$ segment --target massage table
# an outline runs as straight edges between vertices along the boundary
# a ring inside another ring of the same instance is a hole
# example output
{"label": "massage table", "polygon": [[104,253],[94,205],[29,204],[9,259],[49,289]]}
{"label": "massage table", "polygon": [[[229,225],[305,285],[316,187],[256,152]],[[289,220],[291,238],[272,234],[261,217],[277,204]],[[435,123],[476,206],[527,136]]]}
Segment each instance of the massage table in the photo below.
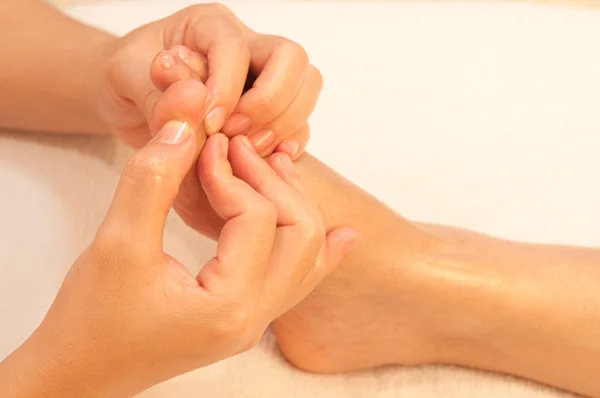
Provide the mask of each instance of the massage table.
{"label": "massage table", "polygon": [[[321,100],[311,120],[312,134],[309,151],[410,219],[455,225],[515,240],[594,246],[600,246],[600,50],[600,10],[540,4],[465,2],[340,2],[232,1],[227,3],[242,20],[258,31],[282,35],[300,42],[323,73],[325,85]],[[114,139],[105,137],[45,135],[5,132],[0,135],[0,360],[21,344],[41,321],[71,264],[92,239],[110,201],[122,166],[132,152]],[[144,392],[141,397],[441,397],[566,397],[571,395],[516,378],[451,367],[429,366],[414,368],[392,367],[350,374],[313,375],[294,369],[279,355],[273,336],[268,332],[258,347],[246,353],[174,379]],[[118,34],[192,4],[184,0],[157,1],[139,0],[79,6],[66,10],[70,15]],[[195,271],[214,254],[214,244],[186,227],[176,214],[170,214],[165,234],[165,250]]]}

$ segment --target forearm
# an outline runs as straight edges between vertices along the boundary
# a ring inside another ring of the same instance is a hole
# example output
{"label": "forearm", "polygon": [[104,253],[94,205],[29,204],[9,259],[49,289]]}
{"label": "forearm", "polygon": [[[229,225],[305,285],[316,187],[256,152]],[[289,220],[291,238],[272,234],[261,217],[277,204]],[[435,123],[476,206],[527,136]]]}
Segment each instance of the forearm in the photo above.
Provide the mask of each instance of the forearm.
{"label": "forearm", "polygon": [[597,290],[600,285],[600,250],[524,244],[504,241],[471,233],[460,232],[451,239],[451,243],[435,255],[433,265],[422,270],[429,287],[443,293],[447,310],[444,321],[440,326],[445,332],[445,362],[519,376],[589,396],[600,397],[600,379],[596,376],[600,365],[600,295]]}
{"label": "forearm", "polygon": [[98,73],[97,68],[103,49],[113,37],[97,29],[83,25],[69,18],[50,6],[38,0],[0,0],[0,46],[4,55],[4,62],[0,64],[0,128],[33,131],[72,133],[102,133],[107,132],[95,112],[96,90],[94,76]]}

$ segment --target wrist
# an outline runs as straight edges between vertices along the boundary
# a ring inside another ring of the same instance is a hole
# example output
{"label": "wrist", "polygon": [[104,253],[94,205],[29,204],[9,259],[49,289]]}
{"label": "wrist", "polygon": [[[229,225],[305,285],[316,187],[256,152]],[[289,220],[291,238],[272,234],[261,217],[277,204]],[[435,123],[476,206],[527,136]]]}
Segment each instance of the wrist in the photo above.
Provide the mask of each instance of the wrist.
{"label": "wrist", "polygon": [[72,133],[103,133],[107,132],[96,112],[96,89],[99,66],[102,62],[102,54],[108,43],[114,39],[110,34],[78,22],[61,13],[51,6],[39,1],[22,1],[10,6],[1,7],[3,12],[8,14],[8,20],[13,20],[14,24],[10,26],[11,35],[6,35],[0,39],[0,47],[4,48],[6,53],[12,54],[11,62],[6,62],[0,66],[0,85],[6,95],[0,98],[0,127],[25,131]]}
{"label": "wrist", "polygon": [[75,90],[76,93],[81,93],[81,97],[82,104],[79,115],[79,123],[82,127],[84,132],[102,134],[110,132],[110,128],[104,123],[104,120],[99,110],[99,91],[104,83],[105,67],[110,51],[117,39],[107,33],[93,29],[94,30],[88,32],[90,38],[85,41],[86,54],[77,60],[80,64],[77,70],[81,71],[79,82],[81,87]]}

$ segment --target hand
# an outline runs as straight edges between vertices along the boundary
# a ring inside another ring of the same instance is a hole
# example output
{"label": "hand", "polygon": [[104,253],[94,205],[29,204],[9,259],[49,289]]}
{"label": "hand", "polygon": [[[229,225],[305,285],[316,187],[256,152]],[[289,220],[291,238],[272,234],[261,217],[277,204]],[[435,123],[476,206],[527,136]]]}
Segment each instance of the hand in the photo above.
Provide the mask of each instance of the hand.
{"label": "hand", "polygon": [[49,358],[47,374],[59,396],[128,396],[163,380],[247,350],[256,344],[271,321],[305,297],[342,258],[356,240],[356,231],[340,228],[326,235],[314,205],[306,198],[292,162],[286,154],[273,154],[267,162],[259,157],[245,136],[230,141],[220,133],[209,138],[198,162],[200,180],[214,209],[225,221],[214,258],[195,277],[176,260],[163,252],[162,243],[165,221],[183,177],[192,165],[197,140],[184,122],[169,122],[159,134],[136,154],[125,167],[112,204],[92,244],[73,265],[45,319],[28,343],[28,352],[42,352]]}
{"label": "hand", "polygon": [[[316,104],[322,85],[322,79],[318,70],[310,64],[306,53],[300,45],[280,37],[258,34],[247,27],[224,6],[217,4],[205,4],[190,7],[164,19],[141,27],[112,44],[106,54],[107,63],[103,66],[100,81],[99,110],[109,127],[131,146],[140,147],[168,120],[177,119],[187,121],[198,131],[203,127],[209,135],[221,130],[230,137],[240,134],[248,134],[261,155],[266,156],[276,149],[287,152],[294,160],[302,153],[309,135],[307,120]],[[200,99],[203,83],[208,91],[208,101]],[[148,68],[152,63],[152,73],[148,74]],[[249,88],[242,96],[245,87]]]}

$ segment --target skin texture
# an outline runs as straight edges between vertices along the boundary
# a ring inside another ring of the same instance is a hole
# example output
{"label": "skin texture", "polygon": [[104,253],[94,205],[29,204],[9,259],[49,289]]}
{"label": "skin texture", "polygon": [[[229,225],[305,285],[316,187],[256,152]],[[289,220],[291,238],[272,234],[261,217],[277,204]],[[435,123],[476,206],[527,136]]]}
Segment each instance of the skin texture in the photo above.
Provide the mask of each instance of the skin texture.
{"label": "skin texture", "polygon": [[169,122],[156,137],[134,155],[125,167],[110,208],[93,242],[73,265],[45,319],[26,343],[0,364],[0,396],[8,398],[50,396],[73,397],[129,397],[161,381],[247,350],[256,344],[271,321],[301,301],[339,262],[357,240],[358,234],[349,228],[325,233],[322,219],[314,205],[305,194],[292,161],[286,154],[273,154],[266,163],[259,155],[244,135],[229,141],[223,134],[217,134],[209,138],[198,162],[199,178],[215,211],[225,222],[217,246],[216,254],[195,277],[181,264],[163,252],[162,241],[166,218],[183,177],[194,164],[196,140],[187,123]]}
{"label": "skin texture", "polygon": [[596,293],[600,280],[600,250],[574,247],[517,243],[447,226],[419,224],[408,221],[310,156],[305,154],[296,164],[306,189],[319,205],[328,228],[345,225],[361,232],[362,238],[358,246],[317,288],[308,298],[274,323],[279,346],[290,362],[303,370],[319,373],[335,373],[359,370],[385,365],[450,364],[510,374],[588,396],[600,397],[600,381],[596,378],[600,355],[600,296]]}
{"label": "skin texture", "polygon": [[[355,251],[304,300],[273,323],[280,347],[290,362],[307,371],[329,373],[349,371],[389,364],[447,363],[512,374],[586,395],[600,397],[600,382],[596,376],[600,349],[600,296],[596,292],[600,279],[600,250],[517,243],[443,226],[417,225],[404,219],[306,153],[296,161],[296,169],[304,187],[302,197],[312,198],[319,210],[326,232],[344,226],[359,230],[363,238]],[[103,108],[85,95],[89,84],[75,75],[71,82],[64,77],[64,58],[43,52],[37,53],[43,68],[8,63],[5,82],[10,89],[11,100],[0,99],[1,124],[10,128],[100,132],[106,124],[129,143],[128,137],[149,137],[153,127],[143,128],[144,111],[132,96],[120,95],[131,102],[104,102],[114,108]],[[78,25],[45,8],[41,15],[55,20],[57,31],[69,30],[69,37],[93,36],[108,43],[97,58],[96,47],[91,45],[89,59],[101,59],[107,66],[117,53],[126,78],[121,87],[140,83],[125,71],[151,68],[150,79],[139,79],[158,98],[153,117],[145,121],[158,125],[178,115],[194,128],[197,150],[202,146],[205,110],[212,109],[205,55],[183,40],[168,48],[158,48],[151,54],[139,49],[152,28],[143,28],[119,44],[102,33]],[[70,351],[70,347],[59,350],[63,356],[72,353],[58,375],[50,373],[57,358],[45,349],[57,337],[49,332],[38,332],[0,367],[0,376],[20,383],[25,382],[22,396],[36,395],[36,388],[66,388],[59,384],[80,369],[78,358],[96,358]],[[186,175],[173,205],[189,226],[216,239],[225,224],[202,188],[206,170],[202,166]],[[131,391],[142,387],[116,382],[98,366],[97,375],[77,375],[83,379],[94,377],[97,390],[112,388]],[[171,371],[188,369],[180,361],[182,346],[159,340],[142,355],[157,355],[156,349],[176,353]],[[149,375],[148,384],[173,374],[155,369],[143,369]],[[89,73],[96,88],[108,82],[102,73]],[[6,0],[0,3],[0,18],[11,21]],[[72,54],[77,45],[65,44],[64,54]],[[126,359],[114,357],[111,362],[112,369]],[[70,60],[83,58],[81,68],[88,68],[86,57],[71,56]],[[64,310],[52,313],[78,313],[65,304]],[[197,341],[203,341],[203,331],[195,330]],[[49,80],[46,68],[58,74]],[[21,3],[32,9],[34,2],[25,0]],[[251,175],[239,175],[251,185]],[[61,83],[50,90],[38,89],[50,85]],[[100,260],[113,261],[114,255],[104,256]],[[286,308],[270,311],[271,318]],[[234,354],[235,350],[223,351],[224,356]],[[94,276],[83,275],[84,284]],[[39,103],[28,102],[39,95]],[[244,29],[235,23],[231,29]],[[155,303],[159,313],[162,303]],[[165,61],[166,52],[173,57]],[[265,198],[268,192],[257,192]]]}
{"label": "skin texture", "polygon": [[[142,27],[115,42],[109,50],[109,59],[102,71],[105,84],[100,87],[101,112],[110,128],[133,146],[143,144],[153,132],[168,120],[175,118],[188,121],[196,130],[201,126],[210,135],[220,130],[230,137],[240,134],[248,135],[262,155],[270,154],[280,142],[291,140],[297,144],[298,151],[289,155],[296,159],[308,138],[302,131],[307,128],[307,120],[315,106],[322,86],[322,79],[318,70],[310,64],[306,53],[301,46],[284,38],[258,34],[247,27],[222,5],[198,5],[183,10],[159,22]],[[182,79],[184,73],[202,82],[208,94],[202,112],[198,112],[198,97],[204,94],[193,86],[179,87],[176,83]],[[177,98],[186,97],[187,108],[169,106],[163,97]],[[150,80],[147,67],[154,58]],[[162,108],[156,108],[160,103],[168,105]]]}
{"label": "skin texture", "polygon": [[[307,120],[316,104],[323,81],[318,70],[310,64],[307,54],[300,45],[281,37],[258,34],[247,27],[224,6],[217,4],[207,4],[192,6],[164,19],[139,28],[122,38],[118,38],[70,19],[40,0],[0,0],[0,23],[5,34],[0,37],[0,47],[11,59],[0,66],[0,86],[4,89],[0,101],[0,117],[2,127],[23,130],[68,133],[117,133],[123,141],[137,148],[141,147],[170,119],[186,120],[196,130],[213,134],[220,130],[230,137],[241,134],[248,135],[262,155],[267,155],[283,142],[293,160],[300,155],[308,138]],[[202,70],[202,86],[179,87],[168,75],[178,70],[174,63],[179,61],[195,70]],[[188,106],[170,107],[170,97],[184,98]],[[155,67],[163,70],[158,74],[147,69],[154,58],[160,58]],[[170,52],[171,60],[165,58]]]}

